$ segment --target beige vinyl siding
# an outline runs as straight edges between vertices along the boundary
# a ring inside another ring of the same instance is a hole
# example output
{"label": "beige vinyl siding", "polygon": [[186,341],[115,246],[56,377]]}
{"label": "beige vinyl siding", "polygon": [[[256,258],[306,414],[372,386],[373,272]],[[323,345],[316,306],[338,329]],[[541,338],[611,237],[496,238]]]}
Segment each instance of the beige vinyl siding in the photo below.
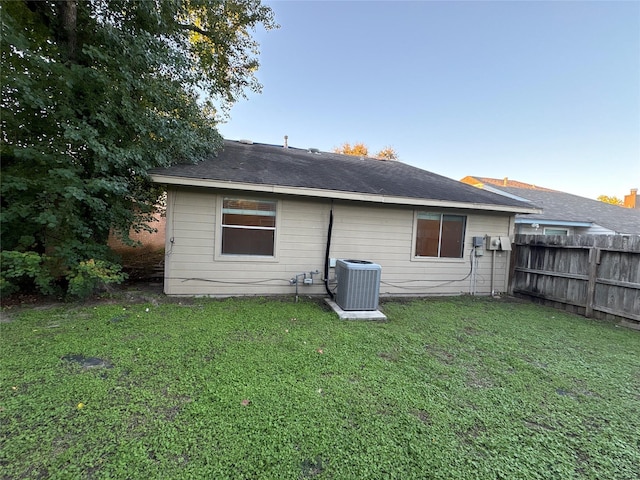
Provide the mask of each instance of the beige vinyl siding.
{"label": "beige vinyl siding", "polygon": [[[275,199],[280,202],[277,219],[277,257],[268,261],[259,261],[249,256],[218,256],[219,260],[214,259],[215,248],[219,248],[216,242],[221,227],[216,220],[217,205],[223,194],[203,189],[180,189],[170,191],[168,201],[173,201],[175,218],[168,219],[167,250],[172,252],[167,256],[165,270],[165,293],[175,295],[264,295],[293,293],[294,289],[288,281],[298,273],[323,270],[326,235],[325,226],[329,217],[329,203],[314,201],[298,201],[266,195],[245,195],[250,198]],[[315,286],[299,286],[301,293],[318,295],[325,291],[319,275],[314,275]],[[182,219],[183,215],[190,220],[177,222],[178,218]],[[238,193],[234,191],[234,196],[241,197]],[[169,241],[173,235],[174,243]]]}
{"label": "beige vinyl siding", "polygon": [[[480,257],[478,263],[476,292],[479,294],[491,294],[491,284],[492,256],[495,254],[494,293],[506,292],[508,287],[508,276],[510,261],[510,251],[492,251],[487,249],[485,240],[484,256]],[[494,213],[484,213],[480,215],[473,215],[469,214],[467,228],[467,236],[465,239],[465,258],[468,259],[469,251],[471,247],[472,236],[507,236],[513,239],[514,229],[514,217],[511,217]]]}
{"label": "beige vinyl siding", "polygon": [[[410,260],[413,225],[413,209],[390,206],[379,206],[367,207],[360,204],[334,204],[334,220],[331,250],[331,256],[336,258],[369,260],[382,266],[405,265]],[[383,267],[383,277],[385,272]]]}
{"label": "beige vinyl siding", "polygon": [[[322,280],[331,200],[264,194],[241,195],[234,191],[234,196],[278,201],[276,256],[265,261],[257,261],[250,257],[222,258],[216,251],[220,226],[216,214],[225,192],[202,188],[175,188],[168,191],[168,204],[165,282],[165,293],[172,295],[213,295],[217,296],[294,294],[296,288],[288,282],[297,274],[319,271],[314,277],[314,285],[298,285],[300,295],[325,295],[325,289]],[[435,258],[413,258],[413,245],[415,209],[409,206],[374,205],[361,202],[333,201],[334,218],[330,257],[369,260],[382,266],[380,295],[444,295],[468,293],[471,287],[469,279],[471,242],[472,236],[496,235],[502,236],[511,235],[512,219],[510,215],[448,209],[445,213],[468,215],[463,259]],[[490,294],[491,252],[485,249],[485,255],[478,259],[476,294]],[[508,252],[496,252],[494,290],[500,292],[507,289]],[[333,268],[329,277],[333,281]]]}

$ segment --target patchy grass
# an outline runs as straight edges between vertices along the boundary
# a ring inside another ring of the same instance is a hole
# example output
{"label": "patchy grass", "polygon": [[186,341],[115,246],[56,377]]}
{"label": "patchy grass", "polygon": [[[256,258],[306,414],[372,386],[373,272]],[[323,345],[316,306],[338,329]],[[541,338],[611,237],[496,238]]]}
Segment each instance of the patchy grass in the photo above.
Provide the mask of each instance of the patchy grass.
{"label": "patchy grass", "polygon": [[343,322],[316,302],[295,302],[261,299],[197,300],[186,303],[81,306],[47,309],[22,309],[10,322],[1,324],[2,360],[0,367],[0,478],[121,479],[131,478],[434,479],[638,479],[640,475],[640,342],[639,333],[530,304],[462,297],[458,298],[384,303],[389,322]]}

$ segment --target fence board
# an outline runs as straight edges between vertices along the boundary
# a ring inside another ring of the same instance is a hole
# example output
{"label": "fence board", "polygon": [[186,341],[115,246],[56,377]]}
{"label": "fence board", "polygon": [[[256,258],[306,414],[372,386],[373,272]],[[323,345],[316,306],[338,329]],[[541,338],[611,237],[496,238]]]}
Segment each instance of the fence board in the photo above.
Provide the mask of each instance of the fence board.
{"label": "fence board", "polygon": [[588,275],[588,280],[585,298],[585,315],[590,318],[593,314],[593,309],[595,301],[596,284],[598,264],[599,260],[600,260],[598,250],[592,246],[589,250]]}
{"label": "fence board", "polygon": [[605,318],[615,317],[621,320],[636,322],[640,329],[640,236],[576,235],[572,236],[516,235],[511,267],[510,292],[555,305],[590,317]]}

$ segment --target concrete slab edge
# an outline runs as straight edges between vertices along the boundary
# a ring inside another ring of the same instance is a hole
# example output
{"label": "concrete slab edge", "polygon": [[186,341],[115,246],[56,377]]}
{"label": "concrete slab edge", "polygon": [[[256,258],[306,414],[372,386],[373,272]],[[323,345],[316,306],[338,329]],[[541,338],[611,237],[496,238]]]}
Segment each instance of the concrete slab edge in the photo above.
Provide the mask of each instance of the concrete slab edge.
{"label": "concrete slab edge", "polygon": [[325,302],[337,313],[340,319],[345,320],[371,320],[380,321],[387,320],[387,317],[382,312],[378,310],[360,311],[346,311],[341,308],[337,303],[329,298],[325,298]]}

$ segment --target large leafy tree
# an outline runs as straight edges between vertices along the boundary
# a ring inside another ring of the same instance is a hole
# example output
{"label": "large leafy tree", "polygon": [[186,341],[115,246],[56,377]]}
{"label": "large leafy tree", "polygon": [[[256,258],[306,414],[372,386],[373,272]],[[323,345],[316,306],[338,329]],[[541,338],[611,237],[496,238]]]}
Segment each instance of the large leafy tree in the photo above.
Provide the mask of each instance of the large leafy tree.
{"label": "large leafy tree", "polygon": [[0,14],[2,31],[0,84],[2,90],[0,152],[2,161],[0,193],[2,250],[36,254],[52,279],[64,279],[80,264],[91,259],[107,259],[106,241],[110,230],[119,231],[125,238],[131,227],[144,228],[158,193],[147,180],[147,169],[200,159],[222,143],[216,128],[216,115],[247,92],[261,90],[254,74],[258,66],[258,46],[251,34],[256,27],[275,28],[272,10],[256,0],[74,0],[2,2]]}

